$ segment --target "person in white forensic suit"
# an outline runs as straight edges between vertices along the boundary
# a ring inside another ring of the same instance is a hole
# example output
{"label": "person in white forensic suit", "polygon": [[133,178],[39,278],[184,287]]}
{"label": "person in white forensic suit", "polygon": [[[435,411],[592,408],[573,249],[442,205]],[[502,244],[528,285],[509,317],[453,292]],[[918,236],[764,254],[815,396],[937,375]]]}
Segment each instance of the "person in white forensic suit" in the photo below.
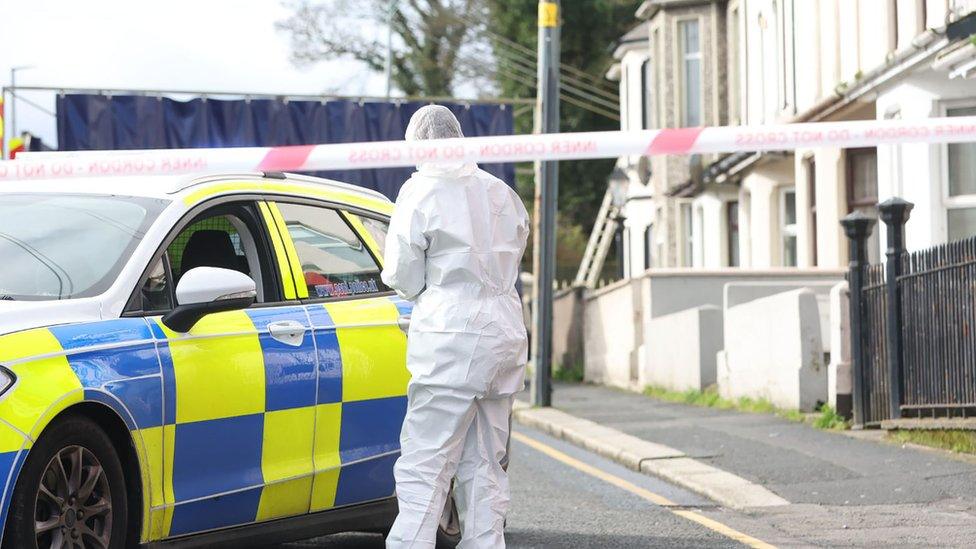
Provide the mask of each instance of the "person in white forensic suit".
{"label": "person in white forensic suit", "polygon": [[[386,240],[383,281],[405,299],[415,300],[408,337],[407,366],[412,376],[408,390],[408,406],[401,434],[401,455],[394,467],[399,513],[386,540],[387,548],[435,548],[438,525],[453,478],[462,531],[461,548],[504,548],[504,524],[509,505],[508,477],[501,463],[506,457],[514,395],[523,388],[528,344],[516,282],[529,231],[529,218],[519,196],[511,188],[473,163],[433,164],[422,164],[400,190]],[[459,122],[446,107],[433,105],[418,109],[407,127],[406,140],[417,140],[463,137]]]}

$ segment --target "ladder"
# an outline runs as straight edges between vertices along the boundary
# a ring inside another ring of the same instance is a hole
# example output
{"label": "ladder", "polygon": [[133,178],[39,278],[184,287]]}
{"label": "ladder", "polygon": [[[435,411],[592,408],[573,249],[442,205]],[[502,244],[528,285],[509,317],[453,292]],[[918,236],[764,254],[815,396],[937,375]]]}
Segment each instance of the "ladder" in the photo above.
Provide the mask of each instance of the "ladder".
{"label": "ladder", "polygon": [[608,188],[605,194],[574,282],[574,285],[595,288],[611,245],[619,225],[619,208],[613,204],[613,192]]}

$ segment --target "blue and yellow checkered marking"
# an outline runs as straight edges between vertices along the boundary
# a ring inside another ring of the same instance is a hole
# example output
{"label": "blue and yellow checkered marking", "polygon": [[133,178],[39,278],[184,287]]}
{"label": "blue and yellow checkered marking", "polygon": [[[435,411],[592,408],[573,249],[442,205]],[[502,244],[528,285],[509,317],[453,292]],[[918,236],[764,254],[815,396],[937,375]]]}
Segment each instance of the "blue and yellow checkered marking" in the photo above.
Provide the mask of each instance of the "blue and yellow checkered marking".
{"label": "blue and yellow checkered marking", "polygon": [[[81,400],[98,401],[116,409],[131,430],[142,467],[145,501],[143,541],[320,510],[393,495],[392,465],[399,451],[399,431],[406,405],[405,339],[394,323],[410,304],[382,297],[319,305],[261,308],[206,316],[187,336],[170,332],[157,320],[121,319],[32,330],[0,337],[0,361],[7,362],[20,378],[15,396],[0,400],[0,416],[18,430],[0,426],[0,475],[8,471],[7,498],[30,443],[17,430],[36,435],[56,413]],[[268,336],[267,325],[285,319],[310,327],[299,347],[288,346]]]}
{"label": "blue and yellow checkered marking", "polygon": [[259,339],[264,358],[266,397],[266,409],[270,411],[313,406],[316,402],[315,392],[316,370],[316,351],[310,331],[305,336],[301,345],[296,347],[276,340],[268,333],[268,325],[274,322],[292,321],[308,328],[308,319],[304,307],[298,306],[276,308],[254,309],[246,311],[255,327],[261,333]]}
{"label": "blue and yellow checkered marking", "polygon": [[330,403],[340,403],[343,399],[342,356],[335,328],[335,324],[325,307],[320,305],[312,305],[307,308],[309,317],[313,328],[317,357],[317,404]]}

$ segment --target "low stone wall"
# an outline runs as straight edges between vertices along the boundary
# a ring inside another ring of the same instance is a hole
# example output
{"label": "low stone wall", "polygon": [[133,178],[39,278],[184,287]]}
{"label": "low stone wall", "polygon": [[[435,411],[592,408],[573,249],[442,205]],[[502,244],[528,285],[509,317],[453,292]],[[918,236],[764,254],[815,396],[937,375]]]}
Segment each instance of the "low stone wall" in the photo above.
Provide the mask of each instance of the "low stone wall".
{"label": "low stone wall", "polygon": [[827,367],[824,363],[816,294],[808,289],[799,289],[753,300],[727,308],[724,315],[725,349],[717,355],[717,380],[720,394],[727,398],[749,397],[766,399],[781,408],[811,411],[827,399]]}
{"label": "low stone wall", "polygon": [[716,354],[722,349],[723,339],[722,309],[711,305],[707,305],[651,319],[646,337],[646,360],[640,367],[638,381],[641,388],[650,385],[676,391],[702,390],[716,383]]}
{"label": "low stone wall", "polygon": [[584,354],[583,309],[584,305],[583,296],[585,289],[581,287],[572,287],[555,292],[553,300],[553,337],[552,346],[553,368],[570,368],[583,365],[585,359]]}
{"label": "low stone wall", "polygon": [[821,280],[797,280],[739,281],[726,284],[724,288],[724,305],[725,309],[764,297],[786,292],[805,288],[810,290],[814,293],[819,314],[819,323],[821,339],[824,345],[824,352],[831,352],[830,330],[831,322],[830,295],[831,289],[840,281],[834,278]]}
{"label": "low stone wall", "polygon": [[639,314],[640,280],[624,280],[595,291],[584,299],[583,331],[585,340],[584,351],[585,360],[584,377],[585,381],[626,388],[635,388],[637,379],[637,351],[639,344],[640,322],[635,322],[634,315]]}
{"label": "low stone wall", "polygon": [[[838,321],[830,306],[830,289],[844,279],[844,271],[831,269],[691,269],[653,269],[638,278],[619,282],[581,296],[584,375],[586,381],[639,390],[648,385],[662,386],[674,390],[703,389],[714,383],[722,384],[717,361],[711,358],[723,350],[737,349],[742,337],[750,344],[764,344],[770,348],[765,357],[783,357],[794,351],[795,344],[772,335],[782,325],[796,326],[801,320],[798,305],[786,311],[765,311],[761,305],[767,299],[805,289],[803,329],[816,331],[816,351],[811,347],[807,361],[821,366],[824,381],[815,399],[826,401],[826,355],[837,340],[831,337],[831,326]],[[554,360],[572,356],[573,310],[568,301],[555,320],[558,341],[554,341]],[[753,325],[752,332],[728,331],[739,317],[727,315],[734,308],[739,313],[750,310],[759,316],[773,314],[777,320],[767,327],[760,318],[743,319]],[[794,368],[799,357],[780,364],[784,368]],[[759,392],[740,396],[763,397],[770,392]],[[798,389],[787,387],[781,390],[787,394],[797,393]],[[780,401],[799,403],[799,397]],[[816,403],[803,402],[810,408]]]}
{"label": "low stone wall", "polygon": [[828,367],[828,402],[837,412],[849,418],[852,410],[852,370],[850,342],[849,288],[846,281],[833,286],[830,293],[830,314],[831,318],[830,337],[832,350]]}

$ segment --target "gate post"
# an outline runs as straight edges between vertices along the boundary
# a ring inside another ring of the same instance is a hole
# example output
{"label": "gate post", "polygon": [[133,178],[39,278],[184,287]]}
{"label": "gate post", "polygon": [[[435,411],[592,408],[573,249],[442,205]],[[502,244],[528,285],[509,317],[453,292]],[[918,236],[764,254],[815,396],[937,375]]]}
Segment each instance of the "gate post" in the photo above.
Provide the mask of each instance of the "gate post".
{"label": "gate post", "polygon": [[880,217],[886,226],[887,240],[886,263],[886,329],[887,363],[889,382],[889,415],[891,420],[901,418],[901,406],[904,382],[903,377],[903,345],[901,329],[902,325],[901,294],[898,284],[898,279],[902,271],[902,257],[906,250],[904,242],[905,226],[914,204],[897,197],[893,197],[879,204]]}
{"label": "gate post", "polygon": [[849,240],[849,267],[848,280],[850,297],[849,302],[852,374],[852,397],[853,421],[855,425],[863,425],[865,417],[864,408],[865,403],[864,392],[864,375],[862,342],[864,338],[866,327],[863,314],[864,308],[863,288],[864,284],[864,273],[867,263],[866,242],[871,233],[876,220],[856,210],[842,219],[841,223]]}

